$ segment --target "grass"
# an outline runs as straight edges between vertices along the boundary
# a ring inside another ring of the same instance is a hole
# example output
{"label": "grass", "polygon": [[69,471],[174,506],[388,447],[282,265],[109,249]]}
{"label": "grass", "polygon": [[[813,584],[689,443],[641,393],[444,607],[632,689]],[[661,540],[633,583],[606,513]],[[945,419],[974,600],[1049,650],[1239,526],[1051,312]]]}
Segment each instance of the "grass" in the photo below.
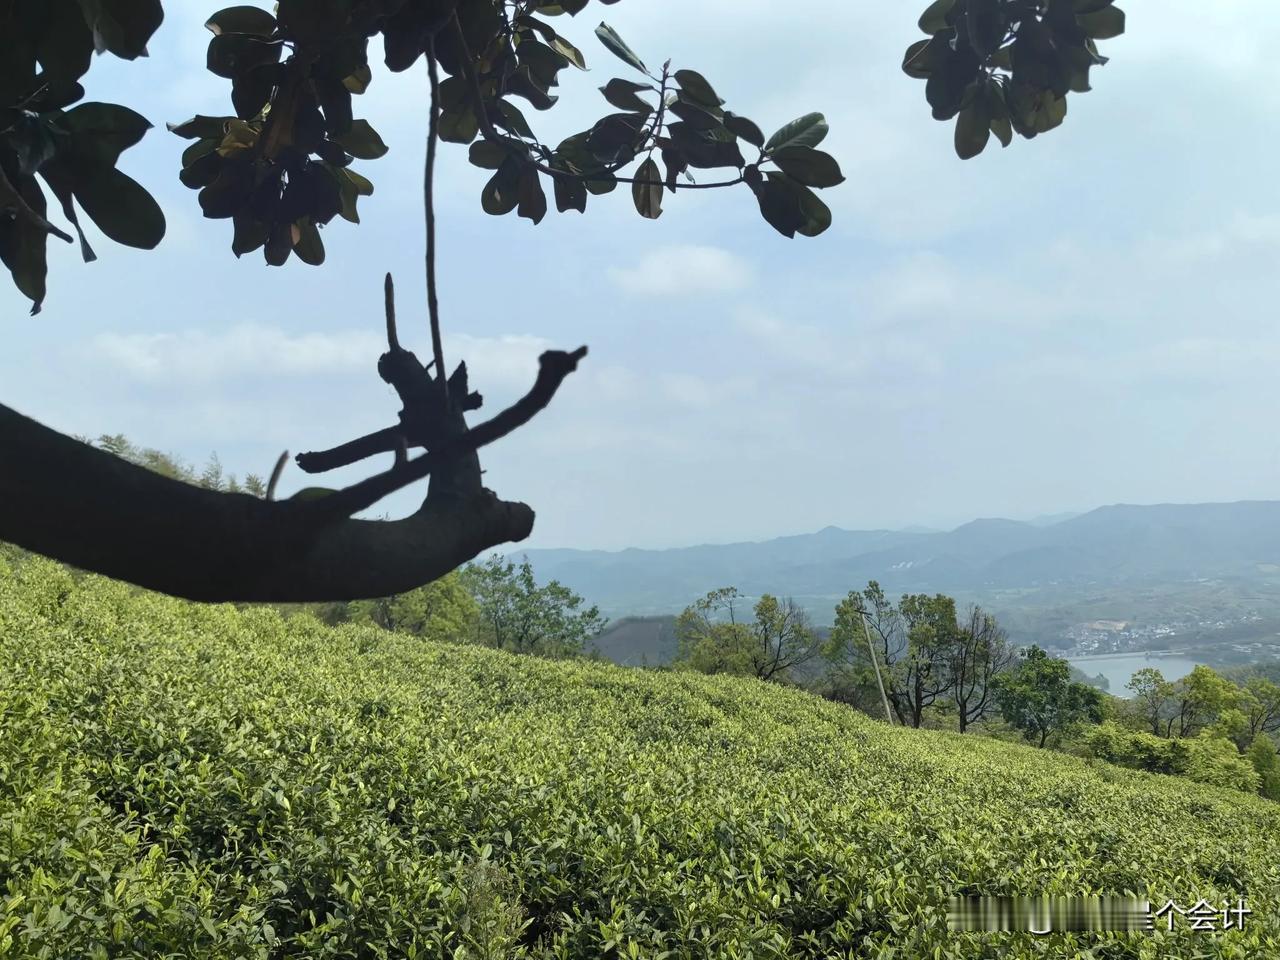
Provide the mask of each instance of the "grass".
{"label": "grass", "polygon": [[[981,738],[889,728],[839,705],[755,681],[629,670],[598,663],[542,661],[357,628],[328,629],[307,618],[180,603],[91,577],[76,584],[57,566],[32,560],[0,575],[0,954],[18,958],[582,957],[691,958],[1263,957],[1280,955],[1280,805],[1244,795]],[[977,934],[948,932],[945,907],[950,894],[1126,894],[1163,904],[1246,900],[1253,915],[1233,933]]]}

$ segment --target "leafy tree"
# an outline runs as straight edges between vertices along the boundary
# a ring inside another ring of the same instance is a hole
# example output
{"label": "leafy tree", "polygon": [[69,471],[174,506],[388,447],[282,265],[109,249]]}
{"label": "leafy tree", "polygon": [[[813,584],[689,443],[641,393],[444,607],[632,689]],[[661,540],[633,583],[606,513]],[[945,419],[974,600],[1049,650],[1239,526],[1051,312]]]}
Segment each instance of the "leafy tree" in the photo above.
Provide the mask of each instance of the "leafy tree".
{"label": "leafy tree", "polygon": [[947,668],[951,681],[949,697],[954,704],[960,733],[964,733],[970,724],[984,719],[994,706],[995,692],[994,680],[997,675],[1010,666],[1017,654],[1008,642],[1006,634],[994,617],[975,605],[971,605],[964,623],[956,630],[946,657]]}
{"label": "leafy tree", "polygon": [[715,590],[683,610],[676,620],[675,629],[678,650],[675,665],[703,673],[748,676],[752,673],[752,641],[750,625],[738,619],[738,607],[742,598],[737,588],[727,587]]}
{"label": "leafy tree", "polygon": [[1133,694],[1133,704],[1139,715],[1150,728],[1153,735],[1166,737],[1170,735],[1169,726],[1173,723],[1175,708],[1175,691],[1173,685],[1166,680],[1159,669],[1151,667],[1144,667],[1134,673],[1125,687]]}
{"label": "leafy tree", "polygon": [[1250,676],[1237,694],[1238,703],[1245,716],[1251,741],[1261,734],[1274,732],[1280,729],[1280,685],[1263,676]]}
{"label": "leafy tree", "polygon": [[1251,793],[1260,791],[1261,779],[1249,757],[1244,757],[1231,741],[1221,738],[1206,736],[1197,736],[1183,741],[1188,746],[1190,754],[1185,776],[1196,781]]}
{"label": "leafy tree", "polygon": [[1051,736],[1056,736],[1083,722],[1101,722],[1103,693],[1092,687],[1071,680],[1067,661],[1050,657],[1042,648],[1033,645],[1026,651],[1019,665],[995,678],[997,702],[1004,720],[1043,749]]}
{"label": "leafy tree", "polygon": [[755,677],[761,680],[782,680],[819,655],[820,643],[806,613],[789,598],[781,600],[768,594],[762,596],[753,607],[753,620],[739,623],[736,609],[741,597],[736,588],[722,588],[712,592],[683,611],[676,623],[679,665],[705,673],[728,673]]}
{"label": "leafy tree", "polygon": [[1216,719],[1220,711],[1234,706],[1236,698],[1236,689],[1231,683],[1207,665],[1196,665],[1191,672],[1173,685],[1174,716],[1169,726],[1180,737],[1193,737]]}
{"label": "leafy tree", "polygon": [[495,556],[482,563],[469,565],[462,573],[462,581],[473,596],[478,607],[477,628],[479,641],[486,645],[513,652],[553,657],[581,656],[586,652],[588,643],[607,627],[607,620],[600,616],[597,606],[585,608],[581,597],[557,581],[539,587],[527,558],[517,565],[503,557]]}
{"label": "leafy tree", "polygon": [[[825,648],[825,655],[835,663],[861,669],[874,668],[864,634],[863,617],[871,634],[875,657],[882,669],[887,698],[899,722],[918,728],[923,722],[926,710],[950,693],[954,683],[951,660],[959,630],[953,598],[940,595],[904,595],[896,606],[886,598],[879,584],[871,580],[864,592],[853,591],[837,606],[835,623]],[[974,703],[970,692],[965,695],[966,702]]]}
{"label": "leafy tree", "polygon": [[1280,801],[1280,760],[1275,742],[1266,736],[1258,736],[1253,741],[1248,751],[1248,758],[1259,778],[1259,792],[1268,799]]}
{"label": "leafy tree", "polygon": [[[145,587],[199,600],[319,602],[400,595],[442,576],[495,545],[528,537],[535,517],[527,505],[502,501],[482,487],[477,450],[521,428],[548,405],[587,350],[545,352],[537,379],[525,398],[485,422],[469,426],[464,416],[482,406],[462,363],[448,373],[441,344],[433,198],[438,143],[466,145],[471,163],[493,173],[479,196],[483,211],[541,222],[548,210],[547,184],[559,212],[584,211],[588,200],[625,184],[640,216],[657,219],[667,194],[716,187],[742,189],[772,227],[786,237],[818,235],[832,220],[817,192],[844,180],[836,159],[818,149],[828,130],[822,114],[806,113],[766,136],[756,123],[729,110],[710,80],[691,68],[651,68],[606,24],[596,29],[598,39],[629,71],[600,87],[612,112],[555,145],[542,141],[515,99],[539,112],[553,108],[559,72],[586,67],[586,56],[561,32],[557,18],[582,13],[589,0],[280,0],[273,12],[240,4],[211,14],[207,68],[230,83],[231,114],[195,117],[172,130],[188,141],[180,176],[207,218],[229,220],[232,254],[260,251],[268,264],[324,262],[323,228],[359,220],[358,201],[375,189],[361,169],[388,151],[377,131],[356,115],[354,99],[371,86],[370,40],[379,40],[387,69],[403,72],[425,58],[430,91],[424,183],[431,360],[424,364],[397,339],[391,278],[386,288],[387,350],[376,364],[379,376],[395,388],[403,406],[397,422],[331,450],[299,454],[298,467],[316,473],[382,453],[394,456],[394,466],[342,490],[315,489],[287,501],[191,486],[142,470],[0,406],[0,438],[9,468],[0,473],[0,540]],[[130,60],[143,55],[164,14],[160,0],[9,0],[0,39],[0,231],[0,258],[37,311],[47,296],[47,238],[74,239],[46,217],[54,200],[89,261],[95,257],[79,225],[81,211],[114,242],[151,249],[164,237],[165,216],[146,189],[119,169],[120,156],[146,135],[151,123],[125,106],[86,101],[85,79],[95,50]],[[1014,129],[1028,136],[1059,121],[1066,88],[1076,90],[1097,56],[1091,39],[1119,33],[1124,21],[1106,0],[1090,0],[1083,9],[1041,0],[958,0],[933,4],[922,22],[931,38],[908,53],[907,73],[928,78],[926,93],[937,117],[959,116],[968,155],[989,125],[1004,137],[997,86]],[[402,521],[372,522],[352,519],[391,493],[430,476],[422,508]]]}
{"label": "leafy tree", "polygon": [[468,589],[461,574],[455,571],[435,581],[407,593],[387,598],[355,601],[344,605],[341,620],[358,623],[371,623],[388,630],[407,633],[437,641],[457,641],[474,636],[480,613],[479,605]]}

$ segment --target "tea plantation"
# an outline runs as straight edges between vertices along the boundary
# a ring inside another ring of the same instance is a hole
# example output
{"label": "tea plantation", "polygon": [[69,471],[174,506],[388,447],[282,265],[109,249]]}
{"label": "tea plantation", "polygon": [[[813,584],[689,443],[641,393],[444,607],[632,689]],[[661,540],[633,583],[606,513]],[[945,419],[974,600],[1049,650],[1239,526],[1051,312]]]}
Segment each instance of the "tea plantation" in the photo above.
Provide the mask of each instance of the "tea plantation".
{"label": "tea plantation", "polygon": [[[549,662],[297,618],[141,596],[96,577],[75,583],[56,565],[30,561],[0,575],[0,958],[415,958],[723,958],[1280,957],[1280,806],[1254,797],[979,738],[890,729],[839,705],[759,682],[635,671],[586,662]],[[950,934],[946,898],[953,893],[1072,895],[1129,891],[1160,904],[1248,900],[1244,931],[1089,934]]]}

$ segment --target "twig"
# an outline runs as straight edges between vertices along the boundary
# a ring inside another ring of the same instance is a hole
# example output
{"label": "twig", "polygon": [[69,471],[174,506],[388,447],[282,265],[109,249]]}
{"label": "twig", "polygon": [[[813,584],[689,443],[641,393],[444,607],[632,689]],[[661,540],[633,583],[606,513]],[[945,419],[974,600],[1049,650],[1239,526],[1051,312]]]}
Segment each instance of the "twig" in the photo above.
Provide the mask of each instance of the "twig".
{"label": "twig", "polygon": [[473,428],[447,445],[325,497],[303,504],[302,508],[312,512],[320,522],[329,522],[347,518],[371,506],[392,493],[428,475],[460,454],[470,452],[503,438],[528,422],[550,403],[564,380],[588,353],[584,346],[572,352],[548,351],[541,355],[539,373],[531,390],[517,402],[491,419]]}
{"label": "twig", "polygon": [[433,35],[428,41],[427,60],[431,94],[428,137],[424,181],[424,199],[426,223],[426,272],[428,307],[436,376],[445,410],[449,408],[449,394],[443,357],[436,280],[436,230],[434,204],[434,171],[438,138],[439,84]]}
{"label": "twig", "polygon": [[401,349],[398,340],[396,326],[394,295],[394,284],[392,275],[389,271],[385,276],[384,291],[387,337],[389,350],[393,352]]}
{"label": "twig", "polygon": [[288,459],[288,451],[286,450],[279,457],[274,467],[270,477],[266,493],[266,500],[270,501],[274,500],[276,488],[284,468]]}
{"label": "twig", "polygon": [[39,229],[69,243],[75,242],[70,235],[53,225],[43,216],[32,208],[9,180],[3,170],[0,168],[0,209],[8,208]]}

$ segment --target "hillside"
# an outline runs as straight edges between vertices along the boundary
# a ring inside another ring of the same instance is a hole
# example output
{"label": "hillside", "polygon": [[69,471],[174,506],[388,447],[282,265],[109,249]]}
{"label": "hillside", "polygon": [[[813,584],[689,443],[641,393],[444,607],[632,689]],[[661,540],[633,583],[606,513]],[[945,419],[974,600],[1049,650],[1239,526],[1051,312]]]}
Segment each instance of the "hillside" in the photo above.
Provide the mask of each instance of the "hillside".
{"label": "hillside", "polygon": [[[272,611],[196,607],[91,578],[76,585],[58,567],[35,561],[0,577],[0,884],[0,954],[9,957],[729,957],[1034,957],[1266,957],[1280,951],[1280,804],[980,738],[888,728],[839,705],[753,681],[631,670],[591,662],[550,662],[351,627],[328,629],[303,616],[286,622]],[[1129,889],[1158,902],[1249,902],[1247,928],[1220,937],[1189,932],[1032,936],[950,933],[944,912],[949,894],[1120,894]]]}
{"label": "hillside", "polygon": [[838,596],[875,578],[890,591],[988,591],[1070,584],[1086,586],[1209,578],[1256,578],[1280,568],[1280,500],[1221,504],[1110,506],[1050,523],[990,519],[973,521],[948,532],[845,531],[830,527],[816,533],[766,541],[658,550],[591,551],[535,550],[526,552],[540,577],[559,579],[609,612],[645,614],[677,611],[710,589],[732,583],[749,593],[772,592],[800,596]]}
{"label": "hillside", "polygon": [[[1216,504],[1103,507],[1085,514],[1023,522],[997,519],[977,520],[946,532],[845,531],[830,527],[813,534],[766,541],[660,550],[589,551],[535,550],[526,552],[539,578],[560,580],[613,617],[675,614],[711,589],[732,584],[751,597],[765,592],[793,597],[821,624],[830,623],[835,603],[851,590],[877,579],[890,595],[907,592],[941,592],[986,606],[1017,634],[1018,641],[1068,649],[1080,624],[1099,619],[1128,621],[1218,662],[1241,662],[1280,650],[1280,501]],[[1231,649],[1233,643],[1261,644],[1252,657]]]}

